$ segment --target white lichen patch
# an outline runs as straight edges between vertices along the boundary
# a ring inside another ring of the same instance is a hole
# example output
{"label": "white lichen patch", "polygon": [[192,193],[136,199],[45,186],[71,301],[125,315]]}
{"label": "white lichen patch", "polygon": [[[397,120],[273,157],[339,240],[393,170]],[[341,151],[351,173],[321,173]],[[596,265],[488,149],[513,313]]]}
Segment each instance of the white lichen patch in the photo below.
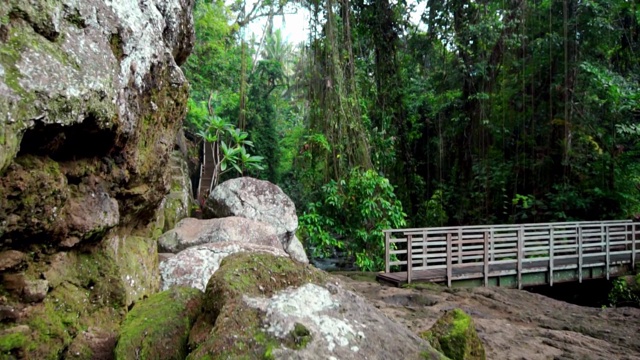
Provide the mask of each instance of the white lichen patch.
{"label": "white lichen patch", "polygon": [[[340,305],[328,290],[315,284],[307,284],[295,289],[288,289],[275,295],[271,299],[243,297],[245,303],[266,313],[267,331],[278,337],[283,338],[293,330],[296,322],[306,326],[315,336],[319,335],[326,341],[328,350],[333,351],[337,346],[346,347],[358,339],[364,339],[364,332],[356,330],[361,325],[333,316],[339,309]],[[356,352],[360,349],[356,346],[351,346],[351,351]]]}

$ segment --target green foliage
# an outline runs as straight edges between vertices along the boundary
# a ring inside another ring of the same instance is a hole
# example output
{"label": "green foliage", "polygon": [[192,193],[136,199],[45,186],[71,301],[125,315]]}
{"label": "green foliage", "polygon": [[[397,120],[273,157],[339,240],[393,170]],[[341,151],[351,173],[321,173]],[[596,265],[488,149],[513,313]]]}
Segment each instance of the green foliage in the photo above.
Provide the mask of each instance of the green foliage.
{"label": "green foliage", "polygon": [[[241,54],[241,49],[234,41],[234,27],[229,25],[232,14],[223,1],[217,0],[209,2],[198,1],[194,10],[194,21],[196,36],[196,40],[193,52],[183,67],[191,88],[191,97],[197,101],[206,100],[211,90],[215,90],[221,93],[223,99],[231,99],[238,90],[242,59]],[[235,105],[237,108],[237,96]]]}
{"label": "green foliage", "polygon": [[418,215],[418,219],[416,222],[417,226],[435,227],[440,226],[445,226],[448,222],[448,216],[444,207],[443,198],[443,191],[439,189],[435,191],[428,201],[424,202],[421,206]]}
{"label": "green foliage", "polygon": [[611,307],[624,306],[633,306],[640,307],[640,275],[637,275],[635,281],[630,281],[625,277],[621,277],[614,280],[612,288],[608,296],[609,302]]}
{"label": "green foliage", "polygon": [[[214,151],[213,181],[213,185],[217,184],[221,176],[232,169],[242,175],[245,170],[255,171],[264,169],[262,165],[263,157],[251,155],[247,151],[247,147],[253,147],[253,142],[249,140],[249,134],[235,127],[230,123],[224,119],[216,115],[216,111],[212,109],[207,109],[207,104],[203,101],[197,103],[190,98],[188,104],[189,109],[187,117],[187,125],[190,130],[197,135],[205,142],[205,146],[212,146]],[[216,96],[212,96],[208,105],[213,105],[216,100]]]}
{"label": "green foliage", "polygon": [[[238,118],[238,127],[249,133],[254,142],[252,153],[264,157],[265,172],[248,172],[278,183],[307,214],[324,215],[307,220],[320,242],[339,248],[345,235],[317,230],[336,226],[336,218],[324,216],[326,192],[322,185],[347,179],[352,168],[374,169],[389,179],[413,226],[623,218],[640,212],[640,132],[639,39],[630,35],[638,30],[638,7],[625,0],[586,1],[568,0],[566,9],[561,1],[511,2],[429,1],[418,25],[407,22],[415,8],[398,1],[304,2],[311,14],[309,43],[297,48],[285,42],[280,31],[266,28],[264,37],[240,46],[238,23],[245,25],[222,1],[197,1],[195,13],[197,39],[194,54],[185,66],[195,102],[206,101],[212,89],[219,94],[216,115],[228,121]],[[256,13],[267,13],[274,2],[262,2]],[[226,139],[225,148],[234,148]],[[230,161],[225,169],[235,168]]]}
{"label": "green foliage", "polygon": [[263,60],[258,62],[256,69],[250,79],[251,84],[249,92],[249,98],[247,114],[247,129],[251,134],[255,142],[255,152],[265,158],[266,170],[263,176],[268,180],[277,184],[278,181],[278,171],[280,159],[278,136],[276,129],[276,114],[273,97],[277,94],[273,93],[276,88],[281,85],[284,80],[284,75],[281,63],[275,60]]}
{"label": "green foliage", "polygon": [[381,230],[393,228],[400,228],[406,225],[406,214],[402,211],[402,206],[395,196],[393,187],[388,180],[371,170],[364,171],[359,169],[353,169],[345,179],[331,181],[322,187],[322,201],[311,203],[300,219],[300,229],[306,245],[313,249],[312,257],[326,257],[336,249],[344,249],[351,255],[355,256],[357,266],[364,271],[380,270],[384,265],[384,236]]}

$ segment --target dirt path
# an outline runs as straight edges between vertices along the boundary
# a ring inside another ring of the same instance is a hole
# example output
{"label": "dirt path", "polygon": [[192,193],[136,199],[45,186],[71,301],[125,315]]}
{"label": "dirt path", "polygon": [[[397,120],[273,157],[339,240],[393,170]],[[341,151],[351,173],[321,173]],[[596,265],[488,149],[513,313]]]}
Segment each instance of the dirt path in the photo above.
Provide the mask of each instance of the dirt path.
{"label": "dirt path", "polygon": [[582,307],[524,291],[499,288],[450,289],[435,286],[419,289],[405,289],[386,286],[370,281],[355,280],[344,276],[338,276],[369,300],[388,316],[403,323],[416,333],[428,330],[444,311],[456,307],[463,309],[474,318],[478,332],[485,345],[488,359],[524,359],[528,360],[543,359],[640,359],[640,309],[633,308],[603,309]]}

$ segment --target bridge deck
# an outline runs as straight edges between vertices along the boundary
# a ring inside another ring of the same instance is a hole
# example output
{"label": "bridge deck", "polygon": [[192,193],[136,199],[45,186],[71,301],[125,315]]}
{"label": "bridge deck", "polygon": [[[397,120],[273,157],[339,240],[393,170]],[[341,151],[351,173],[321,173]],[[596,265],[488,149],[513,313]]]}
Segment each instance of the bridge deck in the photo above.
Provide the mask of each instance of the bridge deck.
{"label": "bridge deck", "polygon": [[[500,278],[512,277],[514,286],[549,284],[564,281],[580,281],[584,278],[591,278],[615,276],[626,268],[633,268],[638,260],[636,255],[639,249],[640,224],[627,221],[505,225],[418,229],[390,230],[385,233],[386,255],[386,272],[378,275],[378,280],[398,285],[415,281],[446,282],[448,286],[457,281],[481,279],[481,284],[500,283]],[[411,248],[411,261],[407,261],[407,248]]]}

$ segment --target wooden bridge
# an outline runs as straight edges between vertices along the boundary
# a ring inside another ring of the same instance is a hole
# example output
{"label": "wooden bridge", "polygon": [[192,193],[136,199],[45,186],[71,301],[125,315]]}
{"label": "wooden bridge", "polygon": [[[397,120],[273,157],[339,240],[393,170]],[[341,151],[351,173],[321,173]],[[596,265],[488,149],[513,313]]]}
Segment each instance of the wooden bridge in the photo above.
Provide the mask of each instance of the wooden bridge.
{"label": "wooden bridge", "polygon": [[576,222],[429,228],[385,230],[385,272],[377,275],[378,280],[398,285],[415,282],[446,282],[447,286],[457,285],[468,286],[497,286],[518,287],[548,284],[552,286],[555,282],[578,281],[619,275],[635,268],[640,248],[640,222],[624,221]]}

